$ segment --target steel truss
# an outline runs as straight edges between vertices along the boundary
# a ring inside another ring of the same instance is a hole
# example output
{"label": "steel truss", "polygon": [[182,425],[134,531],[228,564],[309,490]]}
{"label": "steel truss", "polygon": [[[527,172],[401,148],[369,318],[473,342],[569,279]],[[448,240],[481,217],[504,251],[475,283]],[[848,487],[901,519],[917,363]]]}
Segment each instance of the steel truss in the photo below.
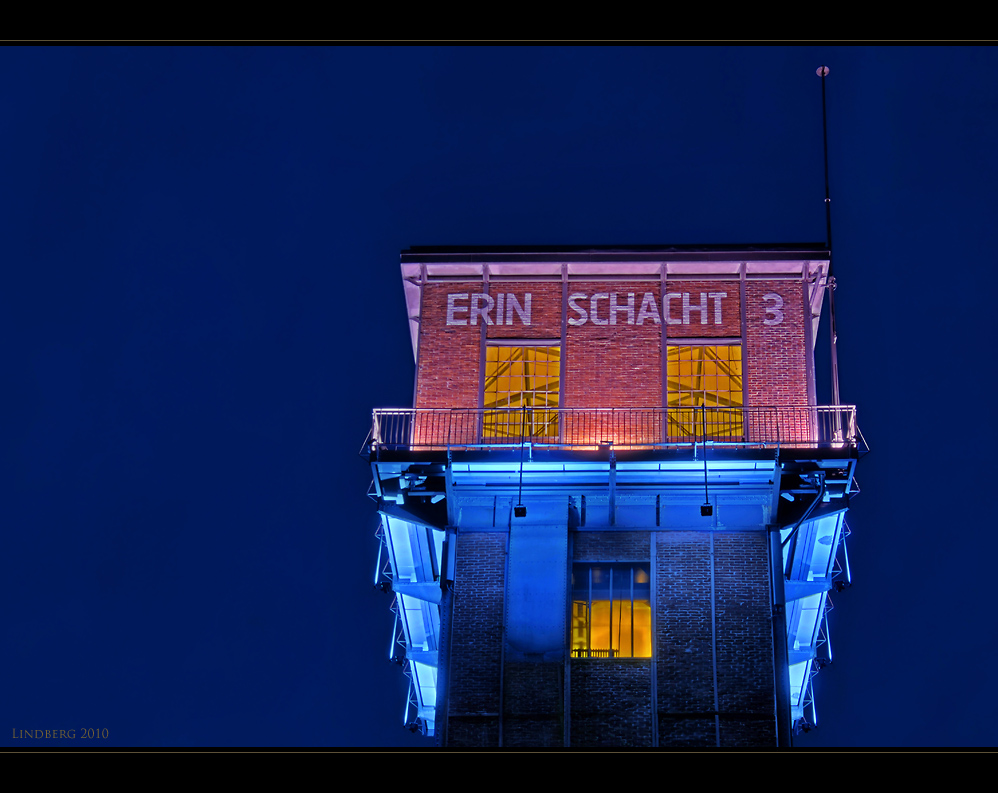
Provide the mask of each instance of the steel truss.
{"label": "steel truss", "polygon": [[404,624],[405,618],[399,594],[393,591],[394,578],[384,522],[379,520],[375,535],[379,543],[378,559],[376,566],[374,586],[383,592],[390,592],[394,595],[390,607],[394,617],[387,660],[400,666],[409,683],[403,719],[403,726],[411,731],[427,735],[427,729],[423,719],[418,716],[419,705],[416,693],[416,679],[407,655],[408,651],[407,635]]}

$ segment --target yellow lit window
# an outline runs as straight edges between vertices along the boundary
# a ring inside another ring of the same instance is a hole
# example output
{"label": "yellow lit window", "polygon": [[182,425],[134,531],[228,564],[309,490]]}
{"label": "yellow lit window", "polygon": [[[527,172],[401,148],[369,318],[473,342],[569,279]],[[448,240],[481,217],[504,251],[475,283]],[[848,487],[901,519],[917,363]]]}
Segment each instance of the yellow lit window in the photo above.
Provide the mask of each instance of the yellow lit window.
{"label": "yellow lit window", "polygon": [[652,657],[652,644],[649,565],[645,563],[633,564],[573,564],[573,594],[571,640],[571,654],[577,658]]}
{"label": "yellow lit window", "polygon": [[[713,439],[741,438],[744,433],[742,411],[743,399],[742,350],[739,344],[725,345],[683,345],[669,346],[667,351],[668,381],[668,434],[671,439],[701,438],[706,428],[706,437]],[[706,413],[698,408],[707,408]]]}
{"label": "yellow lit window", "polygon": [[557,439],[559,434],[558,413],[560,382],[560,347],[528,347],[497,345],[487,347],[483,403],[484,411],[483,432],[484,438],[533,439]]}

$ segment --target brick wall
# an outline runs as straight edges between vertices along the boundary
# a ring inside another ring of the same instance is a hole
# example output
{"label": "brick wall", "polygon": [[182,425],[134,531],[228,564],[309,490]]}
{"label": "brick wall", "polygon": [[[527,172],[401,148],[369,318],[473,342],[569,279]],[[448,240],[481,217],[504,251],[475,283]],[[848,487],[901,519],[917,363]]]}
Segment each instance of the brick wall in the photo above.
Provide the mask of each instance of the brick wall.
{"label": "brick wall", "polygon": [[[775,701],[767,542],[763,532],[715,532],[713,560],[710,533],[694,531],[656,531],[653,553],[650,531],[572,532],[574,561],[648,561],[654,552],[654,659],[571,659],[569,677],[571,746],[652,746],[653,716],[657,706],[659,745],[680,747],[717,746],[746,747],[775,745]],[[502,626],[506,534],[498,533],[461,533],[458,545],[448,676],[447,737],[448,746],[499,746],[500,674],[502,678],[502,741],[504,746],[563,746],[565,669],[562,662],[510,660],[501,668]],[[715,646],[717,674],[717,710],[714,687]],[[658,699],[653,702],[652,674]],[[714,575],[712,612],[711,563]],[[712,643],[712,618],[717,639]]]}
{"label": "brick wall", "polygon": [[651,558],[650,535],[647,531],[616,531],[610,532],[590,531],[572,532],[573,542],[573,560],[581,562],[625,562],[629,561],[642,562],[649,562]]}
{"label": "brick wall", "polygon": [[[685,293],[690,307],[688,324],[665,324],[660,281],[573,281],[568,284],[568,294],[587,296],[575,302],[589,317],[584,324],[570,324],[582,316],[569,306],[565,317],[566,335],[562,356],[561,407],[658,407],[664,404],[662,389],[662,330],[669,339],[708,338],[741,338],[742,310],[746,318],[745,363],[745,396],[749,405],[802,405],[808,402],[805,323],[806,313],[800,280],[748,280],[743,308],[739,281],[727,279],[669,279],[665,292],[681,296],[670,299],[668,308],[674,320],[683,318]],[[416,408],[479,408],[480,362],[484,324],[486,340],[512,339],[553,341],[561,338],[563,303],[561,282],[493,281],[486,287],[493,301],[504,295],[503,325],[496,324],[498,305],[488,314],[494,324],[487,324],[471,310],[471,295],[487,291],[483,282],[430,283],[424,287],[416,395]],[[512,324],[507,324],[506,294],[514,294],[521,305],[527,292],[531,294],[531,325],[526,325],[512,312]],[[458,315],[465,325],[446,325],[449,294],[464,294]],[[646,314],[637,325],[645,294],[653,296],[656,316]],[[591,321],[593,295],[603,295],[595,303],[599,325]],[[775,320],[774,308],[782,314],[779,324],[764,324]],[[611,294],[618,310],[611,313]],[[724,298],[709,297],[723,292]],[[720,323],[715,309],[720,306]]]}
{"label": "brick wall", "polygon": [[[562,283],[491,281],[488,288],[489,294],[497,298],[499,294],[514,294],[522,304],[524,294],[529,292],[532,296],[531,326],[526,326],[520,323],[518,314],[513,313],[514,325],[486,325],[488,339],[524,338],[543,339],[556,339],[561,337],[562,311]],[[504,310],[503,321],[508,313]]]}
{"label": "brick wall", "polygon": [[[808,401],[807,385],[806,340],[804,324],[805,314],[800,280],[754,280],[747,283],[747,335],[745,356],[747,363],[746,397],[749,405],[806,405]],[[766,325],[765,320],[775,322],[779,317],[765,309],[775,307],[782,300],[780,324]],[[766,295],[779,295],[780,301],[764,299]]]}
{"label": "brick wall", "polygon": [[499,746],[500,679],[506,533],[461,533],[458,538],[449,649],[448,673],[447,745],[452,746]]}
{"label": "brick wall", "polygon": [[480,326],[446,326],[447,298],[448,293],[474,291],[480,287],[474,284],[428,284],[424,287],[422,316],[426,319],[420,326],[415,408],[478,407],[481,334]]}
{"label": "brick wall", "polygon": [[714,573],[717,635],[718,697],[720,714],[721,746],[776,746],[776,735],[772,621],[767,538],[763,532],[738,532],[714,534],[715,564]]}
{"label": "brick wall", "polygon": [[712,714],[714,709],[711,646],[710,579],[709,535],[704,532],[659,532],[656,539],[655,577],[655,643],[660,745],[677,746],[715,746],[713,717],[697,718],[694,714]]}
{"label": "brick wall", "polygon": [[[692,338],[736,338],[741,336],[741,313],[740,284],[738,280],[715,279],[691,280],[672,278],[666,282],[666,294],[683,295],[688,297],[675,297],[669,300],[669,313],[672,319],[683,319],[685,306],[689,305],[689,324],[667,324],[667,337],[671,339]],[[721,323],[717,322],[717,310],[719,306],[721,315]],[[707,311],[701,311],[704,305]]]}
{"label": "brick wall", "polygon": [[[590,321],[578,326],[569,325],[566,332],[565,371],[563,386],[566,406],[574,408],[597,407],[659,407],[662,403],[661,374],[661,325],[648,318],[640,325],[627,323],[628,313],[619,311],[614,313],[615,324],[610,324],[610,299],[606,298],[597,301],[598,318],[608,324],[600,325]],[[657,308],[661,306],[659,282],[599,282],[572,282],[568,291],[573,294],[616,294],[618,306],[627,306],[633,296],[634,320],[636,324],[644,293],[653,294]],[[588,312],[591,308],[591,300],[578,301]],[[569,310],[569,317],[578,317],[577,313]]]}
{"label": "brick wall", "polygon": [[[714,533],[714,613],[711,606],[711,535],[706,532],[657,532],[655,572],[656,599],[655,613],[659,738],[661,746],[716,746],[718,729],[713,716],[718,713],[721,746],[775,746],[775,696],[767,546],[764,533]],[[714,700],[714,650],[716,645],[717,709]]]}
{"label": "brick wall", "polygon": [[651,682],[651,659],[573,659],[571,666],[571,706],[570,739],[572,747],[652,747],[653,741]]}
{"label": "brick wall", "polygon": [[504,664],[503,715],[503,747],[564,747],[564,662],[508,661]]}

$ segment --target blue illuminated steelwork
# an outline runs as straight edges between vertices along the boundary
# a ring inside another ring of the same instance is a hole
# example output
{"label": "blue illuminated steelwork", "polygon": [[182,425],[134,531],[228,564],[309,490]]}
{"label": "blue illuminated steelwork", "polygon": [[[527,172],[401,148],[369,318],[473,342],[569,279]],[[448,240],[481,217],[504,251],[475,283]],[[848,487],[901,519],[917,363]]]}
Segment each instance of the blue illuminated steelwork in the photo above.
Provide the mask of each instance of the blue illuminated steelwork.
{"label": "blue illuminated steelwork", "polygon": [[[723,455],[719,443],[708,460],[705,473],[715,514],[706,519],[700,512],[704,483],[703,442],[667,454],[659,449],[618,452],[609,444],[595,455],[534,444],[491,444],[491,454],[481,457],[478,449],[419,449],[419,455],[409,454],[399,442],[369,445],[380,500],[382,524],[405,651],[405,669],[413,684],[413,706],[421,731],[430,736],[435,730],[443,571],[445,566],[446,508],[460,506],[462,525],[493,525],[498,508],[510,511],[522,487],[522,501],[536,514],[538,504],[555,496],[578,493],[587,496],[589,526],[694,528],[720,530],[755,530],[780,523],[780,505],[807,504],[802,516],[780,528],[784,584],[791,720],[799,728],[809,726],[804,716],[809,705],[814,719],[810,678],[818,671],[818,648],[826,642],[828,595],[839,572],[835,559],[845,533],[845,518],[857,435],[853,434],[819,454],[827,469],[820,477],[794,473],[799,457],[810,458],[799,446],[791,458],[777,456],[774,449],[734,449]],[[855,426],[853,407],[829,412],[847,417],[846,426]],[[609,492],[627,493],[626,506],[614,506]],[[397,416],[401,411],[376,411],[376,425],[386,412]],[[484,506],[476,506],[484,497],[491,500]]]}
{"label": "blue illuminated steelwork", "polygon": [[381,579],[382,572],[381,565],[382,551],[384,546],[384,542],[379,542],[378,553],[376,564],[374,579],[374,585],[377,586]]}
{"label": "blue illuminated steelwork", "polygon": [[[404,717],[410,728],[447,739],[449,711],[436,708],[447,701],[450,616],[453,610],[456,547],[466,533],[492,532],[506,534],[505,606],[524,636],[513,632],[502,641],[500,666],[511,652],[544,657],[561,625],[543,621],[567,611],[568,587],[548,580],[543,600],[562,604],[522,618],[525,569],[552,559],[571,559],[564,540],[583,532],[649,531],[654,539],[672,531],[705,531],[714,533],[753,532],[769,537],[761,564],[768,562],[778,744],[789,747],[792,733],[817,724],[812,677],[832,659],[829,632],[830,591],[850,585],[845,514],[855,493],[855,462],[867,449],[852,405],[757,405],[638,408],[484,407],[480,392],[477,405],[450,409],[386,409],[374,411],[372,427],[362,449],[374,474],[373,495],[381,517],[378,586],[395,592],[393,650],[411,682]],[[626,278],[660,283],[663,294],[662,357],[664,362],[669,300],[680,294],[666,292],[666,281],[704,277],[740,283],[742,305],[753,281],[798,280],[805,320],[799,340],[805,350],[807,387],[797,398],[815,401],[813,350],[823,298],[830,285],[828,254],[822,247],[711,249],[520,251],[415,251],[403,254],[403,280],[414,354],[427,327],[474,324],[475,298],[487,299],[488,283],[526,278],[560,282],[566,304],[575,281]],[[424,303],[424,288],[463,281],[483,284],[459,288],[446,315],[423,317],[424,308],[442,311],[440,301]],[[764,295],[767,329],[783,321],[781,296]],[[544,427],[533,438],[516,432],[499,438],[495,427]],[[502,745],[503,711],[501,688],[498,713],[472,715],[498,719],[498,745]],[[516,524],[527,514],[533,529],[525,541]],[[573,315],[562,306],[562,346]],[[740,337],[749,339],[743,307]],[[714,711],[720,706],[714,679]],[[712,567],[710,609],[714,608]],[[482,324],[483,362],[486,332]]]}
{"label": "blue illuminated steelwork", "polygon": [[443,545],[442,532],[435,532],[427,527],[382,512],[379,530],[387,549],[390,571],[378,571],[388,580],[395,595],[393,607],[396,617],[389,659],[399,658],[412,686],[412,709],[407,706],[406,715],[415,710],[414,722],[427,734],[432,736],[436,698],[436,670],[438,655],[440,619],[439,609],[440,591],[438,580]]}
{"label": "blue illuminated steelwork", "polygon": [[[793,722],[798,728],[814,726],[811,679],[822,666],[832,661],[826,612],[830,609],[829,591],[835,587],[835,562],[838,548],[844,543],[845,514],[843,510],[802,522],[791,542],[784,544],[784,563],[787,577],[785,583],[789,666],[791,686],[791,709]],[[805,723],[805,711],[809,703],[812,707],[812,723]],[[784,541],[791,539],[792,526],[783,529],[781,535]],[[821,645],[825,646],[825,658],[819,658],[818,652]],[[831,498],[823,504],[830,504]]]}

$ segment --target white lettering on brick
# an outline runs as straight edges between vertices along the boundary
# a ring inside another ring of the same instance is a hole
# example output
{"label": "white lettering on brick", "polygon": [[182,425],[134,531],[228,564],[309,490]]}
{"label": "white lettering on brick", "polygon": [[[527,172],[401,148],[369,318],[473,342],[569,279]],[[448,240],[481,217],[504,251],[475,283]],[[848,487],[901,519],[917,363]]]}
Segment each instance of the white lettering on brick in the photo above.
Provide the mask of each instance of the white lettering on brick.
{"label": "white lettering on brick", "polygon": [[447,308],[446,323],[448,326],[453,325],[467,325],[467,319],[458,319],[454,316],[456,312],[468,312],[468,306],[457,306],[456,300],[468,300],[470,294],[466,293],[460,294],[448,294],[447,299]]}
{"label": "white lettering on brick", "polygon": [[695,311],[700,313],[701,321],[701,325],[708,325],[708,320],[707,293],[700,293],[700,306],[691,305],[689,297],[689,293],[683,293],[683,325],[690,325],[690,314]]}
{"label": "white lettering on brick", "polygon": [[707,294],[709,298],[713,299],[714,303],[714,324],[718,325],[722,324],[722,309],[721,300],[727,297],[727,293],[722,293],[712,292]]}
{"label": "white lettering on brick", "polygon": [[506,325],[513,325],[512,319],[514,310],[519,317],[521,322],[527,326],[531,325],[531,303],[532,297],[531,293],[525,293],[524,298],[524,304],[522,307],[513,293],[507,293],[506,308]]}
{"label": "white lettering on brick", "polygon": [[[781,324],[784,317],[782,310],[783,306],[783,299],[779,294],[773,293],[768,293],[763,296],[764,301],[775,301],[772,307],[766,305],[765,310],[767,316],[763,321],[765,325],[770,326]],[[768,317],[772,314],[772,318]]]}
{"label": "white lettering on brick", "polygon": [[[478,318],[481,317],[486,325],[493,325],[489,312],[495,307],[495,302],[488,294],[472,294],[471,298],[470,321],[470,325],[477,325]],[[484,308],[479,307],[482,302],[486,304]]]}
{"label": "white lettering on brick", "polygon": [[645,319],[651,319],[656,324],[660,324],[661,320],[658,309],[657,302],[655,301],[653,293],[645,292],[642,301],[637,318],[636,325],[642,325]]}
{"label": "white lettering on brick", "polygon": [[610,295],[609,321],[611,325],[616,325],[617,312],[626,312],[628,325],[634,325],[634,312],[635,298],[634,293],[628,293],[628,298],[627,303],[623,305],[619,305],[617,301],[617,293],[615,292]]}
{"label": "white lettering on brick", "polygon": [[663,313],[666,324],[672,325],[683,324],[683,319],[673,318],[672,319],[670,310],[672,298],[681,299],[684,297],[682,293],[668,293],[664,296],[663,303]]}
{"label": "white lettering on brick", "polygon": [[579,317],[568,317],[568,324],[574,326],[580,326],[585,324],[588,319],[588,311],[574,301],[586,299],[587,295],[580,293],[574,293],[569,296],[568,300],[569,308],[578,313]]}
{"label": "white lettering on brick", "polygon": [[598,300],[603,299],[609,300],[609,293],[595,293],[590,300],[590,318],[593,324],[603,326],[608,325],[608,320],[602,320],[597,317],[597,306]]}
{"label": "white lettering on brick", "polygon": [[[690,325],[698,314],[700,325],[722,325],[724,320],[723,300],[729,297],[729,292],[668,292],[662,297],[661,314],[653,292],[643,293],[640,305],[637,309],[636,293],[599,292],[594,294],[573,293],[568,296],[568,311],[567,324],[576,327],[590,323],[600,326],[626,324],[619,316],[624,313],[628,325],[642,325],[646,322],[671,325]],[[522,303],[514,293],[498,293],[495,298],[483,293],[467,293],[447,294],[446,325],[478,325],[480,317],[485,325],[514,325],[514,315],[523,326],[532,325],[532,293],[523,293]],[[764,324],[768,326],[781,324],[784,319],[784,300],[778,293],[767,293],[762,298],[766,302]],[[682,318],[672,315],[673,300],[682,302]],[[602,319],[599,312],[599,301],[605,301],[609,304]],[[699,302],[691,298],[691,294],[699,294]]]}

